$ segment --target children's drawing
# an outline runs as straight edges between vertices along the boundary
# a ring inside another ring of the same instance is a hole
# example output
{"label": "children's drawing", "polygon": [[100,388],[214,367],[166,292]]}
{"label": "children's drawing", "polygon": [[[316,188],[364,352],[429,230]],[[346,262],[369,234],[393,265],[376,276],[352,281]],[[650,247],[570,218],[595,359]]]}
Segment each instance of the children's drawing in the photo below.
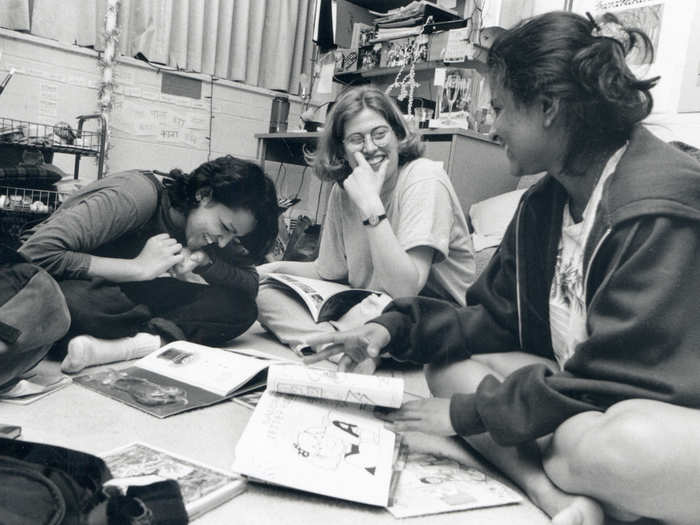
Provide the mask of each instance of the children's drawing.
{"label": "children's drawing", "polygon": [[300,457],[307,459],[316,466],[325,470],[338,470],[343,463],[359,468],[374,476],[376,472],[376,464],[379,451],[379,434],[372,429],[366,428],[359,424],[351,422],[349,417],[330,411],[320,426],[310,427],[300,431],[293,445]]}

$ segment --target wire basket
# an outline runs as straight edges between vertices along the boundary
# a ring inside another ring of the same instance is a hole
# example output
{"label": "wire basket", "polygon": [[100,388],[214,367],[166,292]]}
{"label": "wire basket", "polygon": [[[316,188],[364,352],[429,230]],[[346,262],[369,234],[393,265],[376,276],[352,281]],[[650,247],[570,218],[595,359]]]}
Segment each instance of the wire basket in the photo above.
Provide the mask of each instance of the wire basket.
{"label": "wire basket", "polygon": [[61,204],[61,197],[58,191],[44,190],[4,186],[0,186],[0,242],[13,248],[18,248],[21,242],[22,234],[29,228],[42,221],[52,213]]}
{"label": "wire basket", "polygon": [[49,125],[14,119],[0,117],[0,144],[7,143],[40,149],[49,149],[56,152],[71,153],[89,156],[96,156],[100,153],[101,139],[101,133],[79,129],[75,130],[67,123],[61,123],[54,125]]}
{"label": "wire basket", "polygon": [[0,186],[0,212],[7,213],[51,214],[60,204],[60,196],[58,191],[23,188],[19,187]]}

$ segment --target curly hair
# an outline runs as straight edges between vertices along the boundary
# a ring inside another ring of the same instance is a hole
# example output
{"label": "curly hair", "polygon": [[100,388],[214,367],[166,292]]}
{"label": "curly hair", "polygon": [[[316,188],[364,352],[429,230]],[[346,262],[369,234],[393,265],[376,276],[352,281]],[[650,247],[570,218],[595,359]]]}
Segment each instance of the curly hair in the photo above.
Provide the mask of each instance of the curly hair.
{"label": "curly hair", "polygon": [[369,86],[360,86],[348,90],[341,94],[331,109],[316,148],[314,152],[305,152],[306,159],[320,179],[339,182],[345,179],[352,171],[345,157],[343,142],[346,122],[365,109],[370,109],[378,113],[386,120],[399,140],[398,157],[399,167],[423,155],[424,146],[419,135],[408,128],[399,109],[389,96],[377,88]]}
{"label": "curly hair", "polygon": [[500,85],[510,91],[516,104],[530,105],[540,94],[559,98],[570,134],[565,164],[572,166],[576,160],[611,146],[620,146],[628,139],[634,126],[649,115],[654,104],[650,90],[658,82],[658,77],[646,80],[638,79],[627,66],[626,57],[633,49],[640,51],[644,61],[653,61],[653,46],[648,36],[641,30],[624,26],[614,15],[607,13],[601,19],[601,23],[615,25],[626,39],[627,46],[618,39],[597,35],[598,22],[571,12],[556,11],[543,14],[524,21],[500,35],[494,42],[488,53],[489,80],[492,85]]}
{"label": "curly hair", "polygon": [[187,175],[178,169],[171,170],[163,182],[172,206],[187,216],[191,210],[198,206],[197,192],[204,188],[209,189],[213,200],[233,209],[243,208],[250,211],[256,219],[256,227],[252,232],[240,239],[255,260],[259,260],[269,251],[278,233],[278,223],[279,209],[274,183],[257,164],[227,155],[204,163]]}

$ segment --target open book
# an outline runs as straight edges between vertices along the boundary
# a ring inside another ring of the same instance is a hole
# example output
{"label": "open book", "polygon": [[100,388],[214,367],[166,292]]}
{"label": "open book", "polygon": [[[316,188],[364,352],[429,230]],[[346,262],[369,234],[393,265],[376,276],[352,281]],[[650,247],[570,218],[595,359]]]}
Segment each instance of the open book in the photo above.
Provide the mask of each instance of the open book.
{"label": "open book", "polygon": [[122,487],[137,485],[145,485],[168,479],[172,479],[178,482],[188,516],[192,520],[241,493],[246,487],[245,479],[233,473],[217,469],[178,455],[141,443],[136,442],[101,455],[114,478],[104,484]]}
{"label": "open book", "polygon": [[352,288],[344,284],[328,281],[280,273],[268,273],[267,278],[284,288],[295,292],[307,307],[315,322],[319,322],[339,319],[352,307],[373,293],[379,295],[379,292],[367,289]]}
{"label": "open book", "polygon": [[377,506],[386,506],[389,502],[395,461],[399,450],[397,436],[384,427],[384,423],[372,414],[371,405],[399,407],[403,396],[403,379],[336,372],[293,364],[273,364],[268,372],[268,386],[258,403],[237,445],[233,470],[255,480]]}
{"label": "open book", "polygon": [[264,387],[267,367],[275,360],[253,350],[235,350],[214,348],[183,341],[175,341],[140,359],[132,366],[122,370],[108,369],[78,376],[74,382],[155,416],[163,418],[185,411],[213,404],[243,393]]}

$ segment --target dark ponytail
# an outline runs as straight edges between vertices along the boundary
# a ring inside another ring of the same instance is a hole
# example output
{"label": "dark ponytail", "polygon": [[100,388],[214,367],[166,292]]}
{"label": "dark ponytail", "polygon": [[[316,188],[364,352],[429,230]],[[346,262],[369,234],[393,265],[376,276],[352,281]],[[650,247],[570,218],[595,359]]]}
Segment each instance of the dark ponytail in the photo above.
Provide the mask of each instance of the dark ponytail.
{"label": "dark ponytail", "polygon": [[599,22],[568,12],[551,12],[527,20],[498,37],[489,51],[488,62],[492,81],[498,82],[511,91],[516,102],[528,105],[540,95],[558,96],[570,135],[566,164],[571,168],[577,159],[593,154],[602,149],[621,145],[628,139],[634,126],[649,115],[654,104],[650,91],[659,78],[640,80],[632,72],[626,62],[628,54],[634,53],[644,61],[653,60],[653,46],[645,33],[637,29],[626,28],[611,14],[604,15]]}

